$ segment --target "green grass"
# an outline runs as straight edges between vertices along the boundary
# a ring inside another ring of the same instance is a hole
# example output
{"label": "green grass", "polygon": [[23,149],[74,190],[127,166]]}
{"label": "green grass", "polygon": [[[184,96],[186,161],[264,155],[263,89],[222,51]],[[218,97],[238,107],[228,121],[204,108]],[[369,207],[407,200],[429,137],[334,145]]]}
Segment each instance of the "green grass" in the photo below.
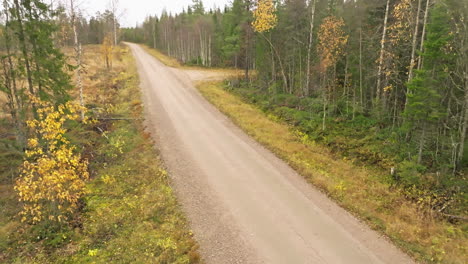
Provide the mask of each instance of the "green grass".
{"label": "green grass", "polygon": [[312,184],[318,187],[342,206],[366,222],[373,228],[386,235],[399,246],[419,261],[426,262],[457,263],[466,263],[467,225],[463,223],[455,225],[439,219],[428,217],[418,205],[408,200],[400,189],[393,187],[382,179],[388,177],[387,172],[375,166],[364,167],[353,162],[347,158],[332,152],[330,148],[314,141],[309,135],[298,131],[296,127],[282,120],[275,115],[266,113],[257,107],[245,101],[240,97],[224,89],[221,82],[205,82],[198,85],[200,92],[213,104],[229,117],[248,134],[274,152],[302,175]]}
{"label": "green grass", "polygon": [[[87,194],[82,201],[84,206],[81,215],[72,225],[55,229],[46,225],[28,226],[20,224],[16,216],[19,206],[14,193],[12,182],[0,186],[0,263],[199,263],[198,246],[170,186],[170,181],[156,150],[150,136],[144,132],[143,124],[139,119],[142,114],[136,69],[128,48],[118,49],[113,71],[109,72],[89,61],[89,76],[100,79],[89,93],[88,104],[107,108],[111,115],[130,117],[136,119],[127,121],[104,121],[84,127],[76,125],[70,135],[74,143],[84,148],[83,156],[90,158],[91,179],[87,185]],[[90,48],[87,55],[90,60],[99,57],[95,49]],[[100,133],[98,127],[105,131],[105,137]],[[112,84],[112,88],[107,87],[108,82]]]}

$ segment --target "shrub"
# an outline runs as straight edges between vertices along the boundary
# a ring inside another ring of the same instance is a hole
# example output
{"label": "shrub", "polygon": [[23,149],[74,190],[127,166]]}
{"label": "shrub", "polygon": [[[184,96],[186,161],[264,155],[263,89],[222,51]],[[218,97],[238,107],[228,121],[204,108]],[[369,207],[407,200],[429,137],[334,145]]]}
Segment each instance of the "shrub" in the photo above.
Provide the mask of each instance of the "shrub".
{"label": "shrub", "polygon": [[425,171],[425,167],[413,161],[406,161],[408,160],[400,162],[399,175],[397,181],[401,184],[406,187],[415,186],[419,186],[421,182],[421,173]]}
{"label": "shrub", "polygon": [[47,220],[60,223],[67,220],[79,207],[79,201],[85,192],[85,181],[89,175],[87,170],[88,162],[81,159],[81,155],[76,153],[76,149],[65,136],[66,129],[64,125],[67,120],[78,120],[80,107],[69,102],[56,108],[51,104],[36,99],[32,100],[38,107],[37,118],[27,122],[31,132],[31,136],[28,140],[28,149],[25,154],[25,159],[22,166],[20,175],[16,182],[15,188],[23,205],[21,213],[22,220],[35,224]]}

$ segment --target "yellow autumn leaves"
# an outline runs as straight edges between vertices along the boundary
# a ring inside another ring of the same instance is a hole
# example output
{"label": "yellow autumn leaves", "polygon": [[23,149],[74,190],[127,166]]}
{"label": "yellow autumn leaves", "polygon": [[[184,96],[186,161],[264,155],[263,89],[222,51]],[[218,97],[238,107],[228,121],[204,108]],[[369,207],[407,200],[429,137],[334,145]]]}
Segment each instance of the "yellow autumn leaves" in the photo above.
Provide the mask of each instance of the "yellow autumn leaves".
{"label": "yellow autumn leaves", "polygon": [[79,199],[85,194],[85,182],[88,178],[88,162],[82,159],[80,154],[76,153],[76,149],[65,136],[66,129],[63,127],[66,121],[80,119],[79,111],[81,110],[80,106],[70,102],[56,107],[49,103],[33,98],[33,102],[37,107],[37,117],[27,123],[31,131],[31,136],[28,140],[28,149],[22,166],[20,175],[16,182],[15,188],[23,205],[21,213],[22,221],[35,224],[44,220],[59,222],[65,221],[78,209]]}
{"label": "yellow autumn leaves", "polygon": [[[335,64],[344,51],[345,46],[348,40],[348,34],[347,36],[343,29],[344,25],[344,20],[333,16],[328,16],[323,20],[318,33],[319,42],[318,49],[321,60],[321,70],[326,71],[331,66]],[[257,0],[257,7],[253,12],[254,21],[253,21],[252,25],[255,31],[261,33],[271,30],[277,25],[277,18],[275,6],[273,0]]]}
{"label": "yellow autumn leaves", "polygon": [[273,0],[259,0],[257,4],[257,8],[256,8],[253,13],[254,20],[252,24],[255,31],[260,33],[268,31],[273,28],[277,25],[277,17],[275,13],[275,8]]}
{"label": "yellow autumn leaves", "polygon": [[323,73],[331,66],[335,65],[340,56],[343,54],[345,46],[347,42],[348,38],[343,29],[344,25],[343,19],[333,16],[329,16],[324,19],[320,27],[318,36],[319,44],[318,49],[321,60],[320,68]]}
{"label": "yellow autumn leaves", "polygon": [[104,38],[101,48],[102,55],[104,60],[105,60],[107,69],[113,68],[112,67],[112,59],[113,45],[112,38],[110,35],[106,35]]}
{"label": "yellow autumn leaves", "polygon": [[389,42],[393,45],[398,45],[402,41],[408,41],[412,38],[412,34],[407,34],[410,32],[409,27],[410,29],[410,24],[412,17],[411,8],[412,8],[410,0],[402,0],[396,4],[392,13],[393,18],[394,21],[390,24],[388,28],[389,32]]}

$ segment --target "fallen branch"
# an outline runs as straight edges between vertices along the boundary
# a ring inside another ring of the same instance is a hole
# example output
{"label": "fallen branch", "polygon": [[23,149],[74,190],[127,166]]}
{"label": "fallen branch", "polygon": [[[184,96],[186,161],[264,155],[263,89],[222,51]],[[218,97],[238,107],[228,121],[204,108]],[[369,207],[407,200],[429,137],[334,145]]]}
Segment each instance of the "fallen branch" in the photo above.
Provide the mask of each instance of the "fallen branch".
{"label": "fallen branch", "polygon": [[97,120],[143,120],[143,118],[94,118]]}
{"label": "fallen branch", "polygon": [[468,221],[468,217],[464,216],[453,215],[440,212],[440,213],[442,216],[452,220],[455,220]]}
{"label": "fallen branch", "polygon": [[102,133],[102,134],[105,138],[109,140],[109,139],[104,130],[99,127],[96,128]]}

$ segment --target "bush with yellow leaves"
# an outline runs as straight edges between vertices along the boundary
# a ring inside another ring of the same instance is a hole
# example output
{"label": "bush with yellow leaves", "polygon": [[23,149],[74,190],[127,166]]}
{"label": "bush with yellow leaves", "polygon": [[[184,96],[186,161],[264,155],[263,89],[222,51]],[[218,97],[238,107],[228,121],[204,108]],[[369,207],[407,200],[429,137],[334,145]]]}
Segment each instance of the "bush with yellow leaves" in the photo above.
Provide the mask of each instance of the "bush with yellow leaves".
{"label": "bush with yellow leaves", "polygon": [[102,54],[104,59],[106,63],[106,67],[108,70],[112,68],[112,55],[113,51],[112,38],[110,35],[106,35],[104,38],[101,48]]}
{"label": "bush with yellow leaves", "polygon": [[50,103],[33,98],[33,103],[38,107],[36,118],[27,122],[31,135],[28,141],[28,149],[25,154],[26,156],[22,166],[20,175],[16,182],[15,189],[23,206],[20,214],[23,222],[28,222],[34,224],[47,220],[59,223],[67,221],[76,211],[79,204],[79,199],[85,194],[85,182],[89,177],[87,160],[83,160],[76,149],[65,136],[66,130],[64,124],[69,120],[79,120],[81,107],[71,101],[56,107]]}

